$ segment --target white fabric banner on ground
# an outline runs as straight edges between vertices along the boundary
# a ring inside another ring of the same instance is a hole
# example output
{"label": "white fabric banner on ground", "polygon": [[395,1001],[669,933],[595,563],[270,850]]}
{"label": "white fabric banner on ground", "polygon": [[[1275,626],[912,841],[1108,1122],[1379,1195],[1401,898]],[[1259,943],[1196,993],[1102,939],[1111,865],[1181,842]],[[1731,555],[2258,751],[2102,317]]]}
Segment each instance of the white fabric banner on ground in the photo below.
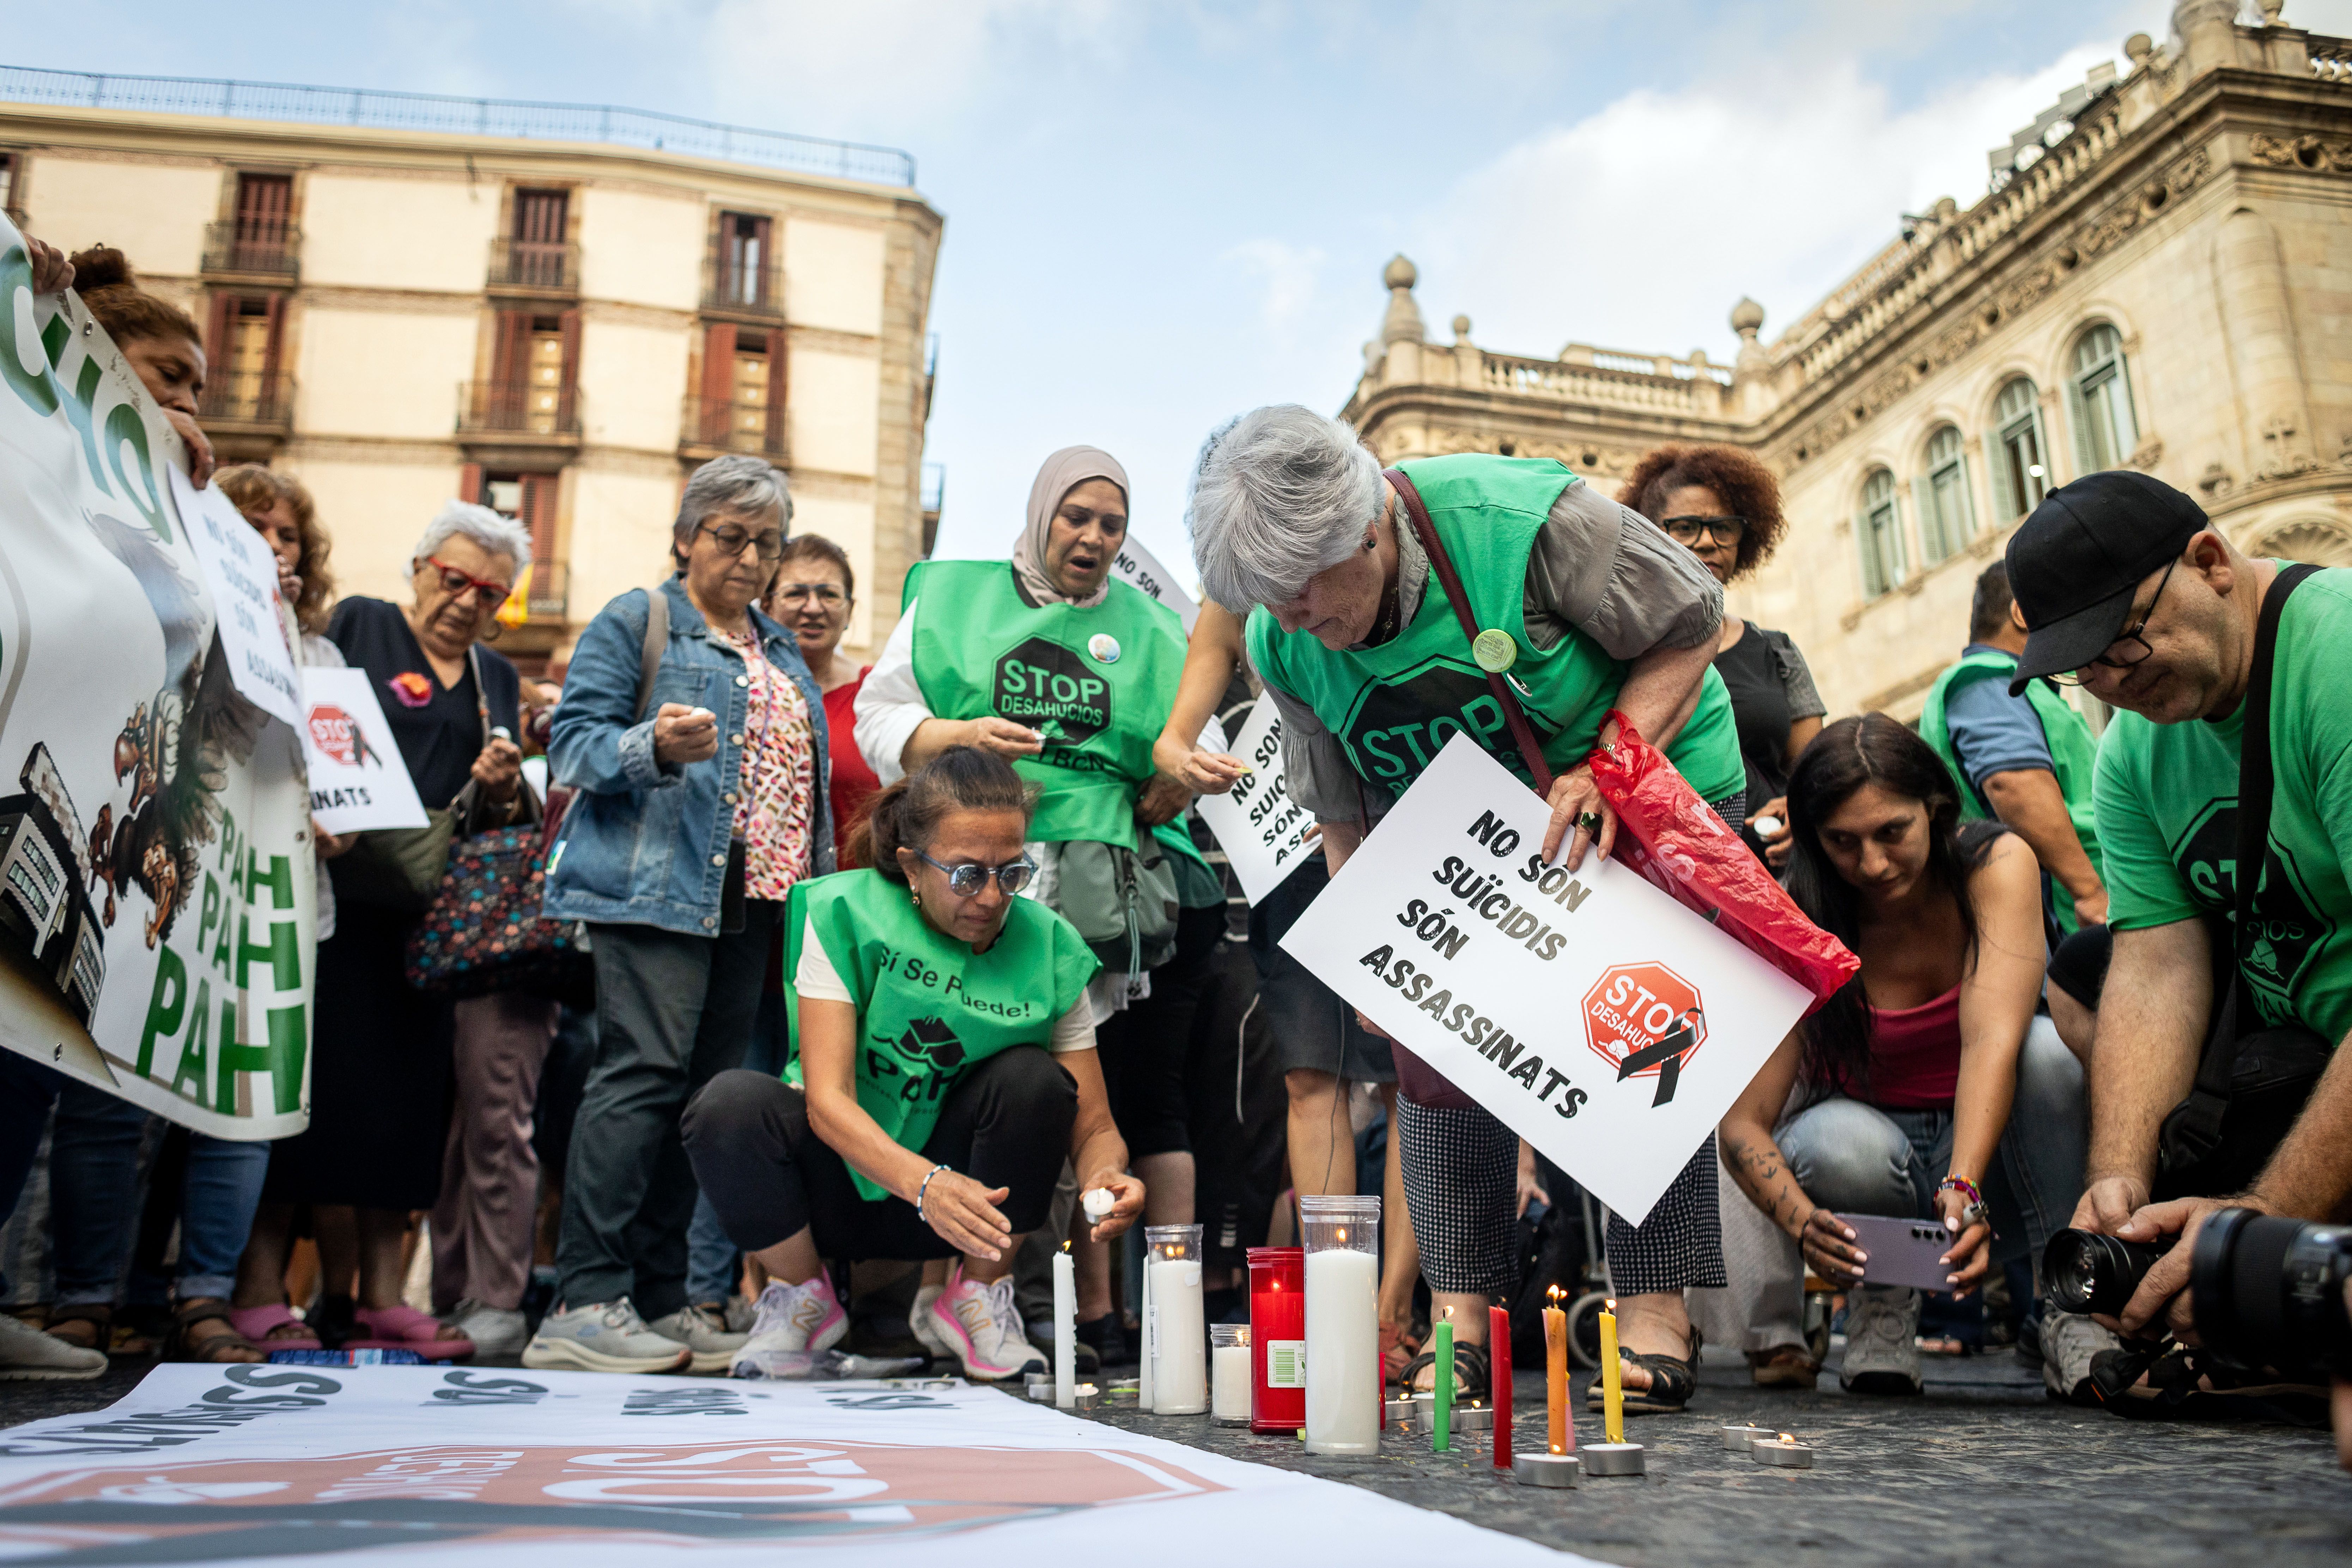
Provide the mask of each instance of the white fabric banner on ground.
{"label": "white fabric banner on ground", "polygon": [[1220,736],[1205,729],[1200,743],[1206,750],[1229,752],[1255,770],[1226,794],[1197,796],[1195,807],[1216,837],[1253,906],[1266,898],[1309,857],[1321,854],[1319,844],[1305,837],[1315,823],[1311,815],[1288,796],[1284,763],[1281,719],[1275,701],[1265,697],[1255,703],[1237,742],[1228,747]]}
{"label": "white fabric banner on ground", "polygon": [[1177,614],[1189,636],[1198,616],[1199,606],[1168,570],[1130,531],[1126,537],[1112,566],[1112,574],[1170,607]]}
{"label": "white fabric banner on ground", "polygon": [[650,1561],[854,1568],[941,1568],[941,1564],[1194,1564],[1246,1545],[1249,1559],[1272,1563],[1476,1563],[1481,1568],[1588,1562],[1339,1483],[1232,1459],[1096,1424],[959,1382],[803,1384],[440,1368],[163,1365],[109,1411],[46,1420],[0,1433],[0,1560],[35,1563],[58,1551],[113,1563],[382,1562],[447,1568],[640,1568]]}
{"label": "white fabric banner on ground", "polygon": [[216,487],[197,491],[177,464],[165,464],[173,502],[215,604],[217,631],[234,685],[247,700],[292,726],[302,723],[302,706],[295,664],[281,624],[285,615],[278,585],[276,559],[259,533]]}
{"label": "white fabric banner on ground", "polygon": [[311,815],[325,831],[338,836],[356,831],[424,826],[428,818],[364,670],[328,666],[304,666],[300,670],[304,713],[301,733],[309,773]]}
{"label": "white fabric banner on ground", "polygon": [[1463,734],[1455,734],[1288,932],[1282,944],[1317,976],[1631,1222],[1640,1223],[1811,1001],[1803,988],[1631,870],[1590,856],[1574,876],[1539,859],[1549,811],[1543,801]]}
{"label": "white fabric banner on ground", "polygon": [[[316,890],[302,752],[295,730],[239,693],[211,590],[168,475],[184,459],[178,439],[121,353],[76,298],[32,295],[27,254],[16,231],[0,219],[0,1045],[201,1131],[244,1141],[288,1137],[306,1126]],[[262,551],[261,594],[275,604],[275,574]]]}

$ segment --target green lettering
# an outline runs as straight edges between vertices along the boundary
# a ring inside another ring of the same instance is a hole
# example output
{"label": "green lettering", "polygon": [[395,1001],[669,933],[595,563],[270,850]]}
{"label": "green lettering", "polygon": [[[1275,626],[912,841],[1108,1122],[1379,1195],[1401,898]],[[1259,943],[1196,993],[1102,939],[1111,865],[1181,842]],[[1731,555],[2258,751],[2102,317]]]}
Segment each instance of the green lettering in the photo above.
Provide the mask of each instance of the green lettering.
{"label": "green lettering", "polygon": [[220,914],[220,893],[217,882],[210,873],[206,873],[203,881],[200,906],[199,926],[194,946],[200,953],[206,937]]}
{"label": "green lettering", "polygon": [[235,982],[241,990],[249,988],[248,971],[255,959],[266,960],[270,966],[273,987],[280,991],[299,990],[301,980],[296,929],[292,921],[272,922],[265,943],[256,944],[249,939],[249,916],[240,914]]}
{"label": "green lettering", "polygon": [[103,373],[96,359],[85,359],[79,376],[62,403],[62,408],[69,423],[81,438],[87,467],[94,482],[102,492],[111,493],[106,480],[92,420],[92,405]]}
{"label": "green lettering", "polygon": [[[172,1090],[201,1104],[205,1101],[210,1066],[210,1005],[208,979],[198,980],[189,1036],[169,1085]],[[184,1084],[192,1086],[193,1093],[183,1089]]]}
{"label": "green lettering", "polygon": [[16,331],[16,299],[19,289],[30,295],[32,277],[28,254],[24,245],[16,244],[0,256],[0,379],[5,379],[16,395],[38,416],[46,416],[57,411],[59,395],[53,375],[37,355],[23,352],[33,345],[21,344]]}
{"label": "green lettering", "polygon": [[[155,534],[168,544],[174,539],[170,519],[154,487],[152,457],[144,421],[135,405],[125,403],[110,409],[104,424],[109,458],[129,502],[143,516]],[[136,478],[124,467],[123,447],[129,445],[135,459]]]}
{"label": "green lettering", "polygon": [[295,907],[290,857],[272,856],[266,877],[259,869],[257,856],[248,855],[248,868],[247,877],[247,897],[249,903],[257,901],[256,896],[258,889],[266,886],[271,895],[271,906],[277,910],[292,910]]}
{"label": "green lettering", "polygon": [[267,1016],[268,1040],[263,1047],[230,1043],[236,1037],[225,1019],[216,1109],[224,1114],[233,1113],[235,1074],[267,1070],[272,1078],[274,1112],[282,1116],[299,1110],[308,1035],[304,1007],[297,1005],[268,1010]]}
{"label": "green lettering", "polygon": [[168,945],[158,949],[154,982],[136,1057],[135,1070],[142,1078],[151,1074],[156,1040],[177,1034],[184,1016],[187,990],[185,964],[177,952]]}

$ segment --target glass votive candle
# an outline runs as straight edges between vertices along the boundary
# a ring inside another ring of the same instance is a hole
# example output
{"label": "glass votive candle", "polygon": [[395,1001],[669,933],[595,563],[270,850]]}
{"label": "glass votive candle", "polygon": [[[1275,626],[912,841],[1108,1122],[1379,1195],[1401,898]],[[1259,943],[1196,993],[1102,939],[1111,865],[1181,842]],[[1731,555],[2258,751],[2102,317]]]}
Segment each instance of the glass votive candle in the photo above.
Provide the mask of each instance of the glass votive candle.
{"label": "glass votive candle", "polygon": [[1247,1426],[1250,1423],[1253,1385],[1250,1325],[1220,1323],[1209,1326],[1212,1363],[1212,1406],[1214,1424],[1223,1426]]}

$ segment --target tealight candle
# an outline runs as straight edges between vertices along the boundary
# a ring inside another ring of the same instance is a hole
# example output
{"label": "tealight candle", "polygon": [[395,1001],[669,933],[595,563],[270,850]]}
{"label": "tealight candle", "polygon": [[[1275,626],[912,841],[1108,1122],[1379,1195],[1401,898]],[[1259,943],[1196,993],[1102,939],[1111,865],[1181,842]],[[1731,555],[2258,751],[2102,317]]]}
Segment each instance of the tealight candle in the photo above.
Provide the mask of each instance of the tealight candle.
{"label": "tealight candle", "polygon": [[1454,1435],[1469,1433],[1488,1434],[1494,1429],[1496,1412],[1482,1404],[1469,1406],[1455,1405],[1451,1414],[1451,1426]]}
{"label": "tealight candle", "polygon": [[1098,1392],[1097,1385],[1090,1384],[1075,1384],[1073,1394],[1073,1407],[1079,1410],[1093,1410],[1102,1402],[1103,1395]]}
{"label": "tealight candle", "polygon": [[1386,1401],[1384,1413],[1387,1425],[1392,1429],[1400,1431],[1411,1430],[1417,1402],[1412,1397],[1408,1396]]}
{"label": "tealight candle", "polygon": [[1083,1193],[1081,1199],[1082,1209],[1089,1222],[1098,1224],[1110,1214],[1116,1204],[1114,1194],[1105,1188],[1094,1188]]}
{"label": "tealight candle", "polygon": [[1777,1468],[1809,1468],[1814,1466],[1814,1453],[1811,1447],[1797,1440],[1789,1434],[1781,1433],[1776,1437],[1759,1438],[1749,1445],[1749,1453],[1760,1463]]}
{"label": "tealight candle", "polygon": [[1623,1442],[1605,1442],[1583,1445],[1579,1451],[1584,1473],[1594,1476],[1642,1476],[1644,1472],[1644,1449],[1641,1444]]}
{"label": "tealight candle", "polygon": [[1526,1453],[1516,1456],[1512,1468],[1515,1479],[1519,1485],[1543,1488],[1571,1489],[1578,1486],[1581,1469],[1580,1457],[1574,1454]]}
{"label": "tealight candle", "polygon": [[1776,1435],[1773,1428],[1758,1425],[1726,1425],[1719,1429],[1722,1447],[1736,1452],[1747,1452],[1752,1441],[1772,1438]]}

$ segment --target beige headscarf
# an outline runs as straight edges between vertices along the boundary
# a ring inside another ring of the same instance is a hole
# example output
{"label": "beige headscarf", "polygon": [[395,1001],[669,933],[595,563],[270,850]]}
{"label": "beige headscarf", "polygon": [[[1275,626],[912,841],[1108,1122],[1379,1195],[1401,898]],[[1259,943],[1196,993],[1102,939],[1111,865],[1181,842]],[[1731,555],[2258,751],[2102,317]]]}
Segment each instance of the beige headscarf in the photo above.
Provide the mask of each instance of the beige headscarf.
{"label": "beige headscarf", "polygon": [[1131,506],[1130,484],[1121,465],[1108,454],[1092,447],[1076,446],[1056,450],[1045,460],[1034,480],[1028,503],[1026,526],[1013,551],[1011,561],[1017,579],[1031,598],[1042,605],[1068,602],[1077,608],[1092,608],[1106,597],[1111,578],[1087,598],[1072,600],[1056,588],[1045,568],[1050,528],[1062,500],[1077,485],[1092,479],[1107,479],[1118,486]]}

